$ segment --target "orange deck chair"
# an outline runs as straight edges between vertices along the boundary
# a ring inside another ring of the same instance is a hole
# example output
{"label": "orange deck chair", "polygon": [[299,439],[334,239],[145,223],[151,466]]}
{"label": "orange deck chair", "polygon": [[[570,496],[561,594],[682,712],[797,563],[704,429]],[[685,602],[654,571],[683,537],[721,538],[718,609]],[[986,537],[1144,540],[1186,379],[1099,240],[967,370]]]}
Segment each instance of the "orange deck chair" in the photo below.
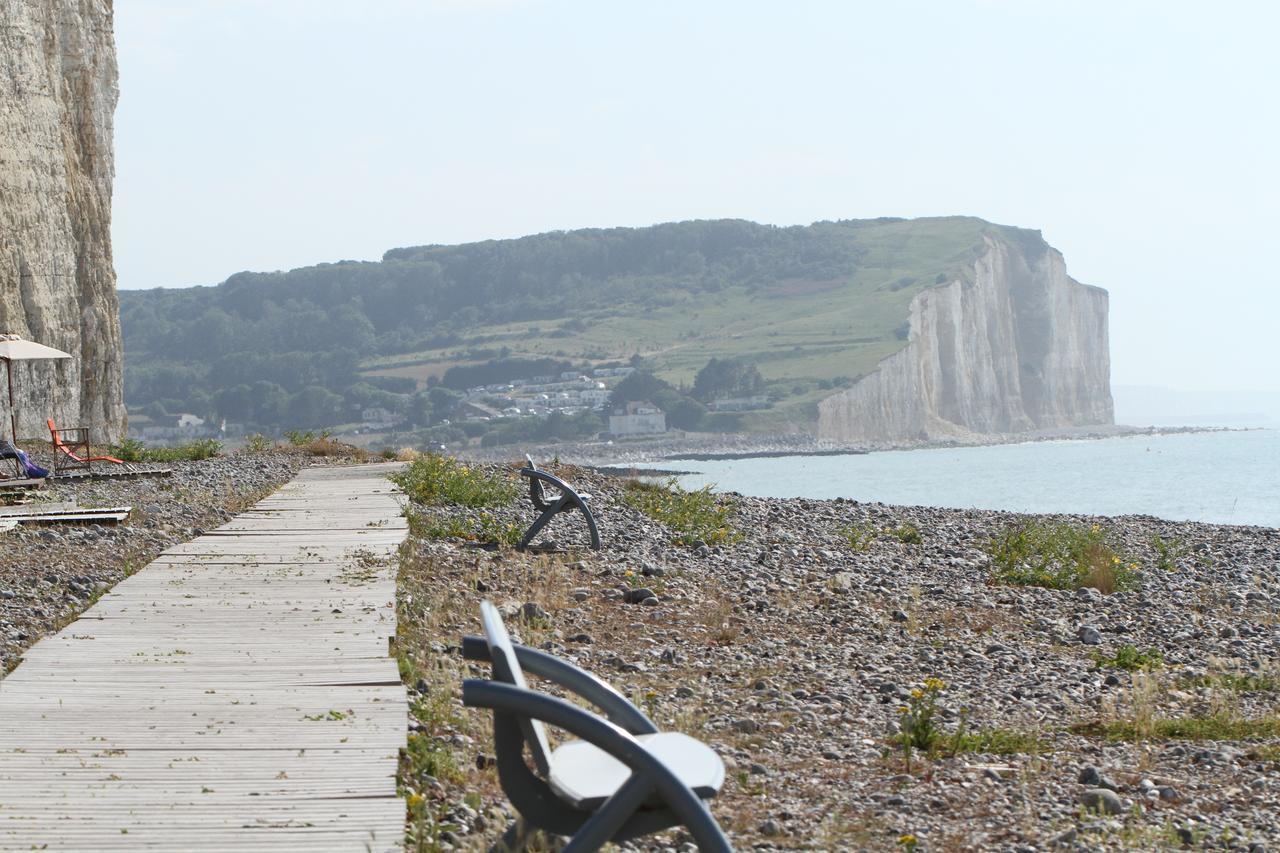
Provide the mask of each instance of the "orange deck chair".
{"label": "orange deck chair", "polygon": [[55,475],[60,471],[77,470],[81,469],[92,471],[92,462],[108,462],[116,464],[125,464],[123,460],[108,456],[91,456],[87,428],[57,428],[54,420],[50,417],[47,422],[51,435],[51,440],[54,451],[54,462],[53,466]]}

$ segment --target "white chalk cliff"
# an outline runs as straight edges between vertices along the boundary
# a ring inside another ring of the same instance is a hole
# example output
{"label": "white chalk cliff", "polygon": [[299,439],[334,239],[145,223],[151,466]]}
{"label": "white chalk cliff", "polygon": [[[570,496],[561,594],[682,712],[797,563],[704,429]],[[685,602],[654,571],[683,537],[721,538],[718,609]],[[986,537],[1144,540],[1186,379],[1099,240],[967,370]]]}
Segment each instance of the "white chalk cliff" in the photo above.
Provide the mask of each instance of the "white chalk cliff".
{"label": "white chalk cliff", "polygon": [[[94,442],[121,439],[125,426],[118,303],[110,240],[111,191],[114,174],[113,117],[118,91],[111,0],[0,0],[0,332],[11,333],[70,352],[75,358],[56,362],[14,363],[20,437],[48,436],[44,420],[51,415],[67,426],[89,426]],[[7,400],[0,396],[1,423],[8,424]]]}
{"label": "white chalk cliff", "polygon": [[964,276],[919,292],[910,304],[908,344],[851,387],[819,403],[819,437],[840,442],[965,439],[980,435],[1015,433],[1032,430],[1113,423],[1108,340],[1108,292],[1076,282],[1067,275],[1062,255],[1043,241],[1038,232],[992,229],[984,238],[985,249]]}

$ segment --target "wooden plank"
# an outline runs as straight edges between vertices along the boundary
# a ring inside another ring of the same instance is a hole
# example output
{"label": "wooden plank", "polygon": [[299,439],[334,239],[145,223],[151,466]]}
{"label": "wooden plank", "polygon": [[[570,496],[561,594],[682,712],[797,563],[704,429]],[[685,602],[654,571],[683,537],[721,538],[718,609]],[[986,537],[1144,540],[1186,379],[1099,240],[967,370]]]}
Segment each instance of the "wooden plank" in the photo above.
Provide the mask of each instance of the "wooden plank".
{"label": "wooden plank", "polygon": [[391,466],[307,469],[287,487],[217,530],[172,549],[113,589],[71,625],[28,650],[21,665],[0,682],[0,849],[118,850],[398,850],[402,846],[404,807],[395,792],[397,761],[406,736],[407,702],[387,641],[395,632],[395,553],[407,532],[400,499],[384,475]]}

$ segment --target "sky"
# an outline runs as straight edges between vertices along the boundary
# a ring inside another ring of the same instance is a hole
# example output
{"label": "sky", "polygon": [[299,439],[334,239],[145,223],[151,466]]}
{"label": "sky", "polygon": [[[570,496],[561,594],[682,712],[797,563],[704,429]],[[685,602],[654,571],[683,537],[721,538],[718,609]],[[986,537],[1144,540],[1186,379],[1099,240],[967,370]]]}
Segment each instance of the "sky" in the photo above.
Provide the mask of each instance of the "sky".
{"label": "sky", "polygon": [[341,259],[377,259],[390,247],[520,236],[551,230],[729,217],[786,225],[829,219],[962,214],[1039,230],[1065,257],[1070,275],[1111,292],[1112,383],[1194,390],[1280,390],[1280,144],[1279,4],[1006,0],[591,2],[520,0],[115,0],[121,96],[116,116],[114,255],[121,289],[214,285],[237,271],[286,269]]}

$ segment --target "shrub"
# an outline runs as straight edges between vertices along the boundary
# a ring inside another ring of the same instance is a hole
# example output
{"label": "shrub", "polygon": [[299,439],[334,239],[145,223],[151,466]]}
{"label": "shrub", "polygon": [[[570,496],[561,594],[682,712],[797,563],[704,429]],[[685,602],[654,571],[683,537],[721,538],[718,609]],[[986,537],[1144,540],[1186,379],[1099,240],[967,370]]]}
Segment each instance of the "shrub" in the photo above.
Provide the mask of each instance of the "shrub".
{"label": "shrub", "polygon": [[1163,658],[1162,653],[1155,649],[1140,650],[1131,644],[1127,644],[1120,647],[1113,656],[1108,657],[1096,652],[1093,659],[1099,666],[1130,671],[1155,669],[1163,666]]}
{"label": "shrub", "polygon": [[429,453],[416,458],[405,470],[391,475],[390,479],[402,488],[417,503],[431,505],[453,504],[471,507],[486,507],[507,504],[515,500],[519,491],[515,484],[506,479],[485,473],[450,457]]}
{"label": "shrub", "polygon": [[247,437],[245,443],[245,448],[248,452],[257,453],[265,451],[273,447],[274,443],[266,436],[260,433],[256,433]]}
{"label": "shrub", "polygon": [[925,680],[923,686],[912,690],[907,704],[901,708],[900,729],[898,739],[908,764],[914,751],[934,753],[944,735],[936,720],[938,709],[938,700],[946,685],[940,679],[930,678]]}
{"label": "shrub", "polygon": [[868,522],[854,523],[837,529],[838,535],[845,539],[854,550],[867,551],[881,531],[872,523]]}
{"label": "shrub", "polygon": [[1177,561],[1190,551],[1182,540],[1175,538],[1167,540],[1157,535],[1152,537],[1151,546],[1156,555],[1155,562],[1155,567],[1165,571],[1175,571],[1177,567]]}
{"label": "shrub", "polygon": [[284,436],[291,445],[299,447],[306,446],[319,439],[328,439],[332,433],[330,430],[313,431],[288,430],[284,432]]}
{"label": "shrub", "polygon": [[917,526],[909,522],[907,522],[889,531],[897,539],[905,544],[918,545],[922,543],[922,536]]}
{"label": "shrub", "polygon": [[110,454],[120,459],[125,462],[143,462],[146,449],[141,441],[133,438],[126,438],[121,443],[110,448]]}
{"label": "shrub", "polygon": [[1097,524],[1086,527],[1028,521],[1008,528],[987,544],[995,583],[1063,589],[1095,588],[1104,594],[1141,587],[1142,576],[1139,566],[1112,544],[1112,535]]}
{"label": "shrub", "polygon": [[415,533],[429,539],[439,539],[456,538],[478,542],[495,542],[512,547],[519,543],[525,529],[516,522],[502,522],[486,512],[479,515],[479,525],[473,525],[468,519],[457,516],[447,516],[426,520],[415,526]]}
{"label": "shrub", "polygon": [[111,454],[126,462],[151,462],[166,463],[180,461],[200,461],[220,454],[222,447],[221,443],[213,439],[201,439],[184,444],[167,447],[147,448],[141,442],[134,439],[127,439],[120,444],[111,448]]}
{"label": "shrub", "polygon": [[713,494],[709,485],[693,491],[682,488],[673,477],[661,484],[632,480],[627,483],[623,499],[629,505],[670,528],[676,534],[673,541],[679,544],[690,545],[700,542],[710,545],[729,543],[738,539],[740,535],[729,525],[729,517],[736,507],[733,502]]}

